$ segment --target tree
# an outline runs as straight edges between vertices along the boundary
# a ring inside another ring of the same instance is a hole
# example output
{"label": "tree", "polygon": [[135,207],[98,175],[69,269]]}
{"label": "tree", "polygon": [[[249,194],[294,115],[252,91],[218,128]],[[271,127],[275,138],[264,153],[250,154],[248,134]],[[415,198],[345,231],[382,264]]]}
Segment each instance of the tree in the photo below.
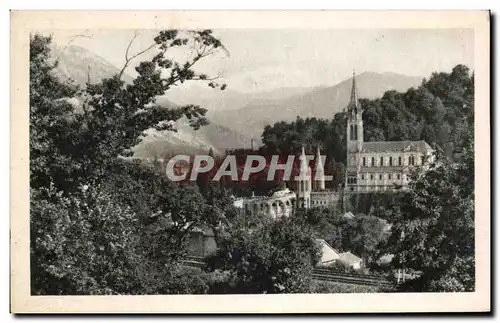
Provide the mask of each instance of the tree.
{"label": "tree", "polygon": [[380,253],[380,246],[387,238],[384,228],[384,222],[378,217],[361,214],[357,214],[354,218],[347,218],[338,213],[334,209],[322,208],[314,208],[299,213],[296,215],[304,218],[312,227],[316,233],[317,237],[324,239],[334,248],[341,251],[349,251],[363,258],[367,264]]}
{"label": "tree", "polygon": [[355,218],[351,220],[350,226],[347,227],[347,231],[344,235],[343,247],[364,259],[365,263],[368,263],[380,256],[380,245],[386,240],[387,236],[384,231],[384,224],[379,217],[361,214],[357,214]]}
{"label": "tree", "polygon": [[296,154],[301,151],[303,145],[308,153],[315,153],[317,147],[320,147],[322,155],[326,155],[326,162],[325,173],[333,176],[335,180],[326,183],[327,188],[334,189],[338,189],[343,185],[345,172],[344,167],[346,155],[345,146],[346,148],[346,118],[344,113],[337,113],[331,121],[323,119],[297,117],[295,121],[291,122],[280,122],[265,127],[262,136],[263,146],[260,152],[268,154],[280,154],[285,156]]}
{"label": "tree", "polygon": [[[169,30],[160,32],[148,49],[157,51],[153,59],[139,64],[136,69],[139,75],[132,84],[125,84],[121,79],[123,71],[142,52],[132,55],[126,52],[126,63],[120,74],[93,84],[88,83],[84,89],[59,81],[52,72],[56,65],[48,63],[50,39],[36,35],[30,38],[30,190],[31,202],[30,223],[32,290],[33,294],[137,294],[160,289],[151,287],[151,276],[176,277],[170,270],[184,250],[183,246],[191,229],[204,223],[210,213],[203,197],[194,185],[177,186],[167,181],[151,168],[119,158],[130,155],[130,149],[141,140],[143,132],[148,129],[173,130],[170,123],[186,115],[194,129],[205,124],[204,109],[192,105],[171,109],[160,108],[154,104],[156,96],[164,94],[170,87],[192,80],[205,81],[212,87],[225,87],[206,75],[197,73],[193,68],[197,62],[219,51],[224,46],[208,31],[182,31]],[[168,49],[189,47],[194,56],[187,56],[185,61],[174,61],[166,57]]]}
{"label": "tree", "polygon": [[[81,179],[98,179],[107,174],[109,165],[120,156],[128,156],[132,154],[131,148],[138,144],[146,129],[173,130],[172,122],[184,117],[190,120],[190,125],[196,129],[206,124],[205,109],[192,105],[169,109],[155,105],[155,97],[162,95],[172,87],[193,80],[207,82],[209,86],[224,89],[225,85],[216,82],[217,78],[198,73],[194,69],[198,62],[223,50],[222,44],[209,30],[197,31],[187,31],[168,30],[159,32],[147,50],[155,50],[155,55],[151,60],[140,62],[135,69],[138,75],[131,84],[125,84],[121,79],[122,73],[94,84],[87,84],[84,89],[70,91],[62,86],[60,82],[50,73],[54,66],[47,64],[50,39],[37,36],[32,36],[31,49],[30,101],[34,130],[31,145],[36,148],[50,147],[59,160],[50,163],[47,171],[33,169],[34,178],[40,178],[44,172],[48,172],[43,183],[37,184],[47,186],[50,178],[59,187],[71,185],[76,186]],[[176,61],[169,58],[169,54],[174,48],[186,53],[186,58]],[[126,62],[123,71],[142,51],[133,56],[129,54],[130,45],[125,54]],[[70,97],[77,98],[78,110],[67,102]],[[41,150],[38,155],[45,156],[51,154]]]}
{"label": "tree", "polygon": [[233,279],[234,287],[227,292],[236,293],[294,293],[309,292],[312,271],[320,256],[318,246],[313,237],[313,233],[309,227],[296,219],[283,218],[275,221],[269,221],[265,224],[252,230],[247,229],[241,226],[232,228],[229,236],[222,240],[218,251],[207,259],[208,270],[215,270],[228,271]]}
{"label": "tree", "polygon": [[417,291],[473,291],[475,286],[474,245],[474,157],[471,139],[463,149],[460,162],[456,163],[442,156],[426,170],[422,169],[414,173],[409,191],[395,204],[396,215],[389,244],[394,255],[393,264],[396,268],[406,267],[422,272],[422,276],[402,287]]}
{"label": "tree", "polygon": [[62,176],[56,176],[60,174],[67,174],[73,171],[76,167],[68,156],[63,155],[60,150],[65,138],[72,135],[72,120],[71,116],[74,108],[65,98],[76,95],[77,88],[66,83],[59,81],[51,72],[56,66],[48,62],[50,51],[49,46],[51,39],[36,35],[30,38],[30,156],[30,188],[49,187],[51,181]]}
{"label": "tree", "polygon": [[30,209],[31,253],[31,282],[32,294],[61,294],[65,295],[104,294],[131,294],[138,292],[140,284],[137,278],[136,270],[140,262],[137,252],[137,217],[130,209],[114,202],[111,196],[99,187],[83,186],[80,192],[67,196],[53,186],[32,191]]}

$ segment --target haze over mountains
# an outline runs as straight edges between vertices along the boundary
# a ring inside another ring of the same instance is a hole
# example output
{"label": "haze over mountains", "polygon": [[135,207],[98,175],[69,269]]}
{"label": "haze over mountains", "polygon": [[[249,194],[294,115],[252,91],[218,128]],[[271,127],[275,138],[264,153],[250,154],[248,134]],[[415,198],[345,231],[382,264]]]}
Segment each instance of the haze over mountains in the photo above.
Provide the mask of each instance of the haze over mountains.
{"label": "haze over mountains", "polygon": [[306,93],[315,88],[299,87],[285,87],[263,92],[245,93],[231,90],[230,86],[223,91],[216,89],[216,90],[200,84],[196,84],[187,89],[179,88],[175,88],[168,92],[166,96],[172,101],[182,105],[187,104],[195,104],[203,107],[210,111],[223,111],[240,109],[250,105],[266,104],[272,102],[282,100],[292,96]]}
{"label": "haze over mountains", "polygon": [[[230,83],[225,91],[208,88],[203,84],[194,84],[185,88],[180,87],[169,91],[166,96],[157,98],[157,104],[169,108],[186,104],[196,104],[208,109],[207,117],[211,124],[197,131],[189,127],[185,120],[179,120],[177,124],[178,132],[165,131],[161,132],[150,130],[142,143],[135,147],[136,157],[158,157],[173,153],[183,153],[206,152],[212,147],[217,153],[229,148],[249,148],[253,137],[255,144],[259,144],[262,131],[265,125],[281,121],[295,120],[296,116],[309,117],[332,118],[334,114],[343,110],[347,104],[350,97],[352,77],[332,86],[319,86],[311,88],[289,88],[285,87],[265,92],[245,93],[230,90]],[[62,53],[60,48],[54,48],[52,55],[60,60],[56,71],[57,75],[63,80],[72,79],[78,84],[84,85],[90,75],[91,82],[96,82],[101,79],[118,73],[120,69],[100,57],[81,47],[69,45]],[[404,91],[421,83],[423,77],[413,77],[392,73],[381,73],[365,72],[355,76],[360,98],[374,98],[382,96],[385,91],[390,90]],[[124,79],[127,83],[132,82],[133,78],[125,74]]]}
{"label": "haze over mountains", "polygon": [[[319,87],[278,100],[271,101],[251,102],[245,107],[232,111],[223,111],[211,110],[208,114],[209,119],[215,122],[238,130],[244,134],[258,139],[264,126],[282,120],[286,121],[293,120],[298,116],[307,117],[332,118],[334,114],[343,110],[347,105],[350,98],[352,83],[352,77],[336,85],[327,87]],[[412,77],[391,73],[381,73],[365,72],[355,77],[360,98],[371,99],[382,96],[385,91],[390,90],[405,91],[411,87],[418,86],[422,81],[423,77]]]}

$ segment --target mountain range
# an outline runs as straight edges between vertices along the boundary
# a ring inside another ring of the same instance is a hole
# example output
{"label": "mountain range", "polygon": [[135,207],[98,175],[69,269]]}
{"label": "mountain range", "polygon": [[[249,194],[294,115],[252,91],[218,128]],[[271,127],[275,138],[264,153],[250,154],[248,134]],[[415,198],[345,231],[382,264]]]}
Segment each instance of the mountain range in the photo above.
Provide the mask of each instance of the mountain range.
{"label": "mountain range", "polygon": [[[244,93],[227,89],[223,91],[205,88],[198,84],[169,91],[167,96],[157,97],[157,104],[169,109],[186,104],[196,104],[207,109],[207,114],[210,124],[196,131],[189,127],[186,119],[178,120],[176,124],[177,132],[148,130],[144,140],[134,150],[136,157],[156,157],[179,153],[187,153],[206,152],[211,148],[220,153],[229,148],[250,148],[252,137],[256,145],[259,145],[261,133],[265,125],[277,122],[294,120],[296,116],[307,117],[332,118],[335,113],[342,111],[349,101],[352,83],[352,77],[332,86],[303,87],[291,88],[284,87],[264,92]],[[56,68],[56,74],[63,80],[71,79],[79,85],[84,85],[90,76],[91,83],[118,73],[120,69],[97,55],[84,48],[76,46],[68,46],[63,50],[54,46],[51,56],[60,62]],[[418,86],[424,77],[414,77],[391,73],[381,73],[365,72],[356,76],[359,97],[371,99],[382,96],[385,91],[390,90],[404,91],[411,87]],[[125,74],[123,78],[125,82],[131,83],[133,78]]]}
{"label": "mountain range", "polygon": [[[246,135],[255,138],[259,138],[264,126],[281,120],[286,121],[294,120],[296,116],[307,117],[332,118],[334,114],[343,110],[347,105],[350,98],[352,83],[352,77],[333,86],[314,88],[302,93],[298,93],[282,99],[271,101],[252,102],[244,107],[234,110],[228,111],[210,110],[208,114],[209,119],[233,129],[237,129]],[[414,77],[391,73],[381,73],[365,72],[356,76],[356,81],[359,97],[371,99],[382,96],[384,92],[390,90],[405,91],[409,88],[418,86],[422,81],[423,77]]]}

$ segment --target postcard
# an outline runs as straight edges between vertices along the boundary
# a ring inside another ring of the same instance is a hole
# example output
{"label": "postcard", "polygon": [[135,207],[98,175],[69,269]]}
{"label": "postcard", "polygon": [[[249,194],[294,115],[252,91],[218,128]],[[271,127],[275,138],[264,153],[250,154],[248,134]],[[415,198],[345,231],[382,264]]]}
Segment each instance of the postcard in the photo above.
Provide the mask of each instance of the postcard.
{"label": "postcard", "polygon": [[491,271],[490,184],[490,13],[484,11],[11,11],[11,313],[341,313],[490,312]]}

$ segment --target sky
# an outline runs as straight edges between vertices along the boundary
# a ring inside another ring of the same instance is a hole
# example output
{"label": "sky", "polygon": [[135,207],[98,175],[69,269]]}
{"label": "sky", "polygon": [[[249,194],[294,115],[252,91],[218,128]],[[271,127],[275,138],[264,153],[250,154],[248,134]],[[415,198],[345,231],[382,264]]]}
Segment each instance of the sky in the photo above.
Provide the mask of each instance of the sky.
{"label": "sky", "polygon": [[[221,53],[215,57],[208,57],[199,66],[198,70],[212,75],[221,74],[230,89],[242,92],[267,91],[282,87],[306,87],[334,85],[350,77],[354,69],[358,74],[366,71],[399,73],[404,75],[425,77],[436,71],[448,72],[458,64],[464,64],[473,69],[474,55],[474,35],[472,29],[388,29],[384,30],[368,29],[363,30],[355,29],[295,30],[286,29],[282,30],[214,30],[214,35],[220,39],[230,54]],[[55,43],[60,46],[71,44],[83,47],[102,57],[121,69],[124,63],[124,53],[135,32],[140,32],[131,48],[131,54],[149,46],[157,30],[65,30],[63,31],[51,31]],[[133,66],[127,69],[127,73],[134,76]]]}

